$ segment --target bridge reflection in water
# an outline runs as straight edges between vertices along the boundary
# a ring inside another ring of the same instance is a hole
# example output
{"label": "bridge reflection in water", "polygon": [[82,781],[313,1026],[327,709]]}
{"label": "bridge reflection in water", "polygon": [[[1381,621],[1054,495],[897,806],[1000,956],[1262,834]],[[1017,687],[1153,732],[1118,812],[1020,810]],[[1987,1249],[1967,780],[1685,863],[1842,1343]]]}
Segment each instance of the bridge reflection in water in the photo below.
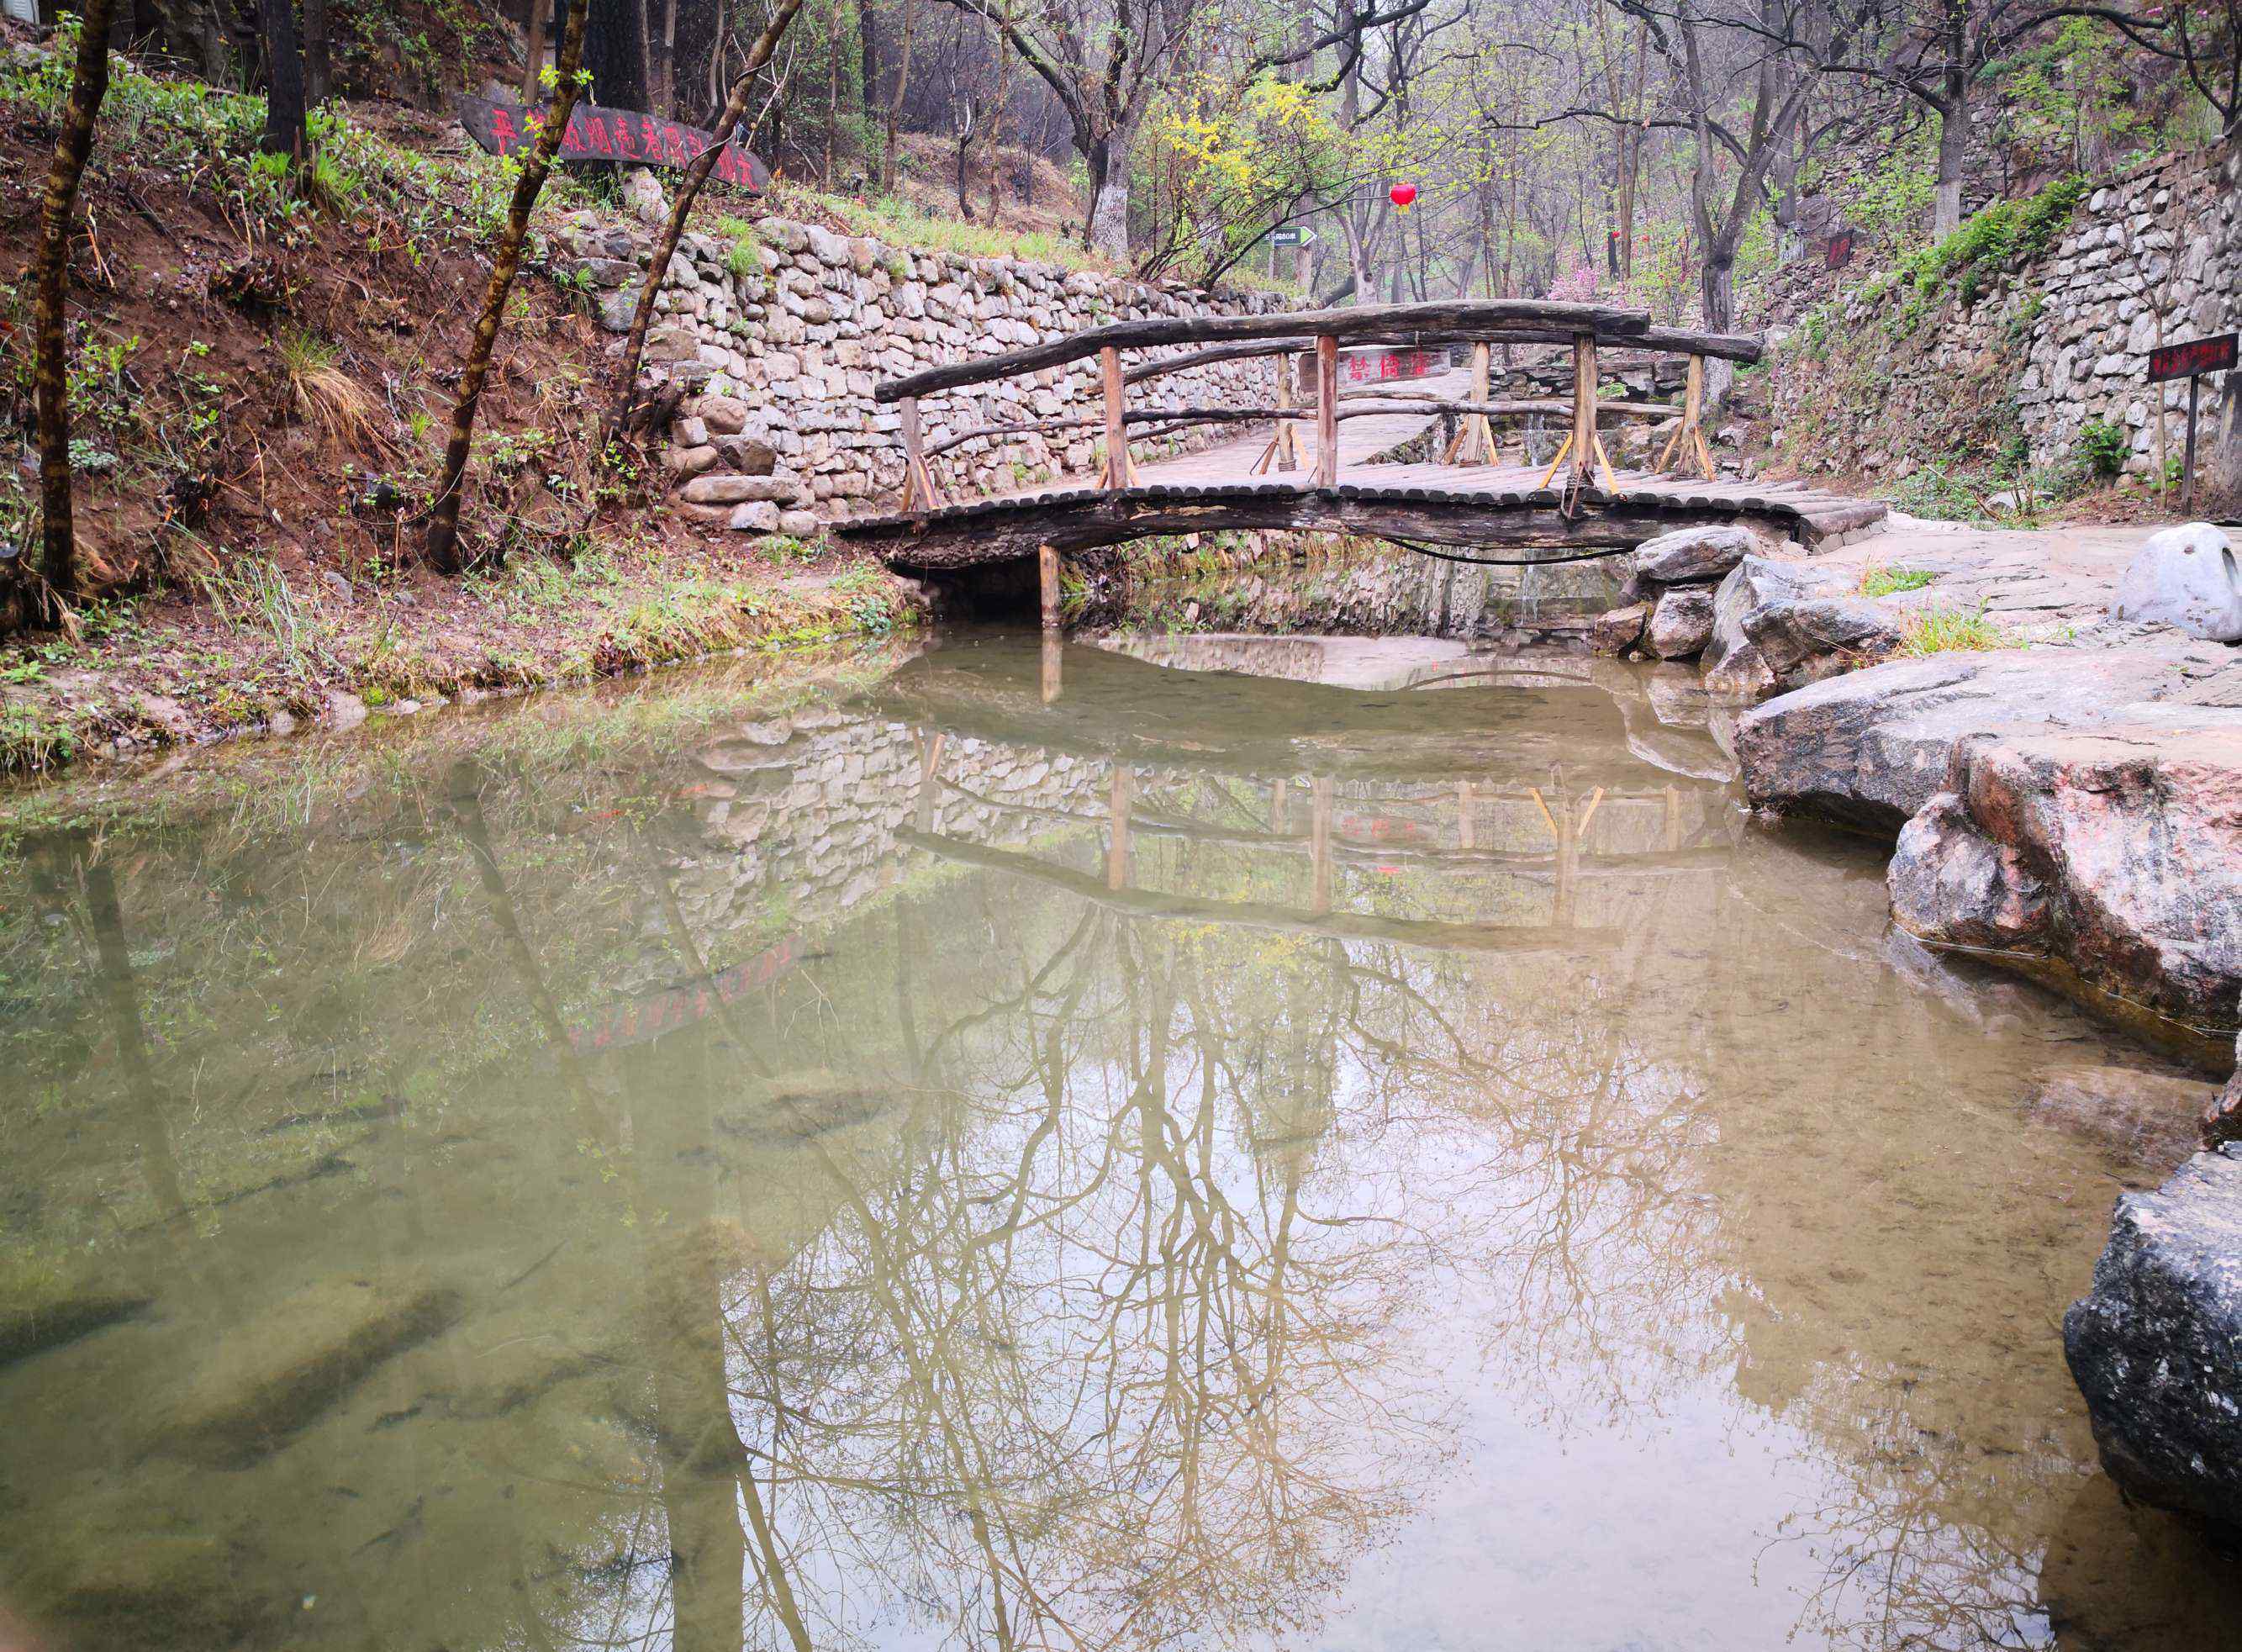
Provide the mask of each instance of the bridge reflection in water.
{"label": "bridge reflection in water", "polygon": [[1743,829],[1708,712],[1605,665],[1210,638],[1066,648],[1053,700],[1035,639],[980,638],[936,650],[849,695],[757,688],[626,737],[581,702],[446,729],[360,773],[223,783],[191,815],[34,840],[0,872],[8,1155],[0,1188],[13,1256],[0,1402],[14,1424],[0,1521],[0,1602],[57,1646],[1044,1647],[1802,1645],[2212,1645],[2241,1622],[2232,1573],[2176,1526],[2123,1509],[2099,1476],[2051,1326],[2098,1249],[2110,1183],[2162,1168],[2018,1106],[2031,1074],[2098,1044],[2069,1007],[1888,950],[1872,858]]}

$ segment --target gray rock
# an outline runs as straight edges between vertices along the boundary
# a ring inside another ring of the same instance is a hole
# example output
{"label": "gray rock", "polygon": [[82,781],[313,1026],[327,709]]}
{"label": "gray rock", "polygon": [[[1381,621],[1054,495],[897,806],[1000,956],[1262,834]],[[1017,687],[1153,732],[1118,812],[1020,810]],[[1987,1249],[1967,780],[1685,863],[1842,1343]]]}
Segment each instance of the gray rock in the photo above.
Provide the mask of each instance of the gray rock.
{"label": "gray rock", "polygon": [[679,491],[679,497],[685,502],[695,505],[730,505],[750,501],[794,501],[799,485],[791,479],[724,473],[714,473],[692,478]]}
{"label": "gray rock", "polygon": [[2198,522],[2165,529],[2151,536],[2121,575],[2111,615],[2113,620],[2158,622],[2172,625],[2192,636],[2219,641],[2242,641],[2242,577],[2229,537],[2217,527]]}
{"label": "gray rock", "polygon": [[1796,598],[1807,589],[1803,578],[1793,567],[1755,555],[1747,555],[1722,581],[1715,593],[1714,629],[1702,654],[1702,663],[1708,672],[1717,672],[1732,655],[1752,646],[1744,628],[1744,615],[1773,601]]}
{"label": "gray rock", "polygon": [[660,457],[660,461],[666,469],[677,475],[688,478],[696,477],[714,468],[718,460],[718,450],[709,444],[696,447],[665,448]]}
{"label": "gray rock", "polygon": [[822,529],[822,525],[819,517],[813,512],[806,510],[782,511],[779,520],[779,530],[798,539],[807,539],[816,536]]}
{"label": "gray rock", "polygon": [[1768,603],[1744,612],[1742,629],[1780,687],[1797,686],[1878,662],[1896,652],[1903,640],[1890,612],[1870,600],[1850,596],[1809,595]]}
{"label": "gray rock", "polygon": [[732,531],[761,534],[777,533],[781,526],[781,514],[776,504],[766,501],[741,503],[731,515],[728,525]]}
{"label": "gray rock", "polygon": [[1932,937],[1948,944],[2010,951],[2041,941],[2049,917],[2046,889],[2015,855],[1979,835],[1958,795],[1943,791],[1933,796],[1902,830],[1886,878],[1895,921],[1912,936]]}
{"label": "gray rock", "polygon": [[1662,660],[1681,660],[1698,655],[1711,639],[1714,625],[1715,592],[1708,587],[1668,588],[1658,600],[1648,623],[1647,638],[1651,652]]}
{"label": "gray rock", "polygon": [[354,601],[355,593],[347,578],[335,570],[327,569],[320,571],[319,577],[322,582],[337,599],[346,602]]}
{"label": "gray rock", "polygon": [[653,228],[665,224],[669,212],[669,203],[659,178],[651,167],[626,168],[621,186],[623,205],[642,224]]}
{"label": "gray rock", "polygon": [[1638,578],[1660,584],[1718,581],[1739,565],[1746,556],[1760,551],[1762,543],[1749,530],[1731,525],[1681,529],[1645,541],[1635,552],[1634,568]]}
{"label": "gray rock", "polygon": [[750,476],[769,476],[776,467],[777,454],[771,443],[758,438],[734,434],[715,437],[714,443],[723,462],[730,468]]}
{"label": "gray rock", "polygon": [[707,430],[714,435],[736,435],[744,429],[749,410],[745,403],[734,398],[718,394],[705,394],[684,405],[684,410],[701,421]]}
{"label": "gray rock", "polygon": [[2232,1148],[2196,1155],[2156,1192],[2129,1192],[2118,1200],[2109,1245],[2096,1266],[2091,1292],[2068,1310],[2064,1325],[2065,1359],[2086,1401],[2104,1467],[2127,1494],[2151,1504],[2242,1529],[2242,1157]]}
{"label": "gray rock", "polygon": [[616,334],[627,334],[633,324],[641,290],[641,286],[634,284],[606,294],[598,300],[599,322],[603,331]]}
{"label": "gray rock", "polygon": [[1648,604],[1638,602],[1606,611],[1595,618],[1590,628],[1589,643],[1594,653],[1612,656],[1624,655],[1641,639],[1649,612]]}

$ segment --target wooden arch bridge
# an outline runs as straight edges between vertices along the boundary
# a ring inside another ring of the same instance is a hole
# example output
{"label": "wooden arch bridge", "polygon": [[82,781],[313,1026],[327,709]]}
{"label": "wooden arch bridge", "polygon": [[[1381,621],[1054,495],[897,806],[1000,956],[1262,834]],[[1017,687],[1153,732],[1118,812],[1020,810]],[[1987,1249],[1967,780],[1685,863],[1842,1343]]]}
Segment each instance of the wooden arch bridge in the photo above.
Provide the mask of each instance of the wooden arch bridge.
{"label": "wooden arch bridge", "polygon": [[[1822,547],[1876,527],[1886,507],[1793,483],[1719,481],[1702,427],[1706,362],[1759,360],[1758,339],[1653,327],[1647,312],[1575,303],[1488,299],[1392,305],[1251,316],[1192,316],[1120,321],[1016,351],[934,366],[876,386],[876,400],[896,406],[905,479],[898,507],[836,525],[900,573],[941,579],[985,566],[1040,560],[1048,607],[1060,554],[1147,537],[1228,529],[1294,529],[1359,534],[1413,546],[1499,547],[1526,561],[1616,553],[1675,527],[1739,522]],[[938,482],[936,461],[947,453],[1009,436],[1090,431],[1103,438],[1098,475],[987,497],[954,499]],[[1104,402],[1097,416],[930,430],[930,398],[1048,372],[1096,357]],[[1275,389],[1267,406],[1130,407],[1130,386],[1198,367],[1256,356],[1276,359]],[[1342,390],[1339,366],[1341,346],[1469,346],[1470,366],[1406,390]],[[1500,345],[1570,346],[1570,397],[1495,399],[1491,393],[1491,352]],[[1679,404],[1603,399],[1599,380],[1615,354],[1686,357],[1686,386]],[[1661,420],[1666,439],[1655,470],[1620,470],[1609,460],[1601,431],[1623,418]],[[1496,426],[1535,418],[1563,420],[1564,443],[1547,465],[1504,462]],[[1129,444],[1209,425],[1240,426],[1242,436],[1183,457],[1138,466]],[[1439,426],[1436,460],[1392,462]],[[1127,366],[1124,353],[1162,353]]]}

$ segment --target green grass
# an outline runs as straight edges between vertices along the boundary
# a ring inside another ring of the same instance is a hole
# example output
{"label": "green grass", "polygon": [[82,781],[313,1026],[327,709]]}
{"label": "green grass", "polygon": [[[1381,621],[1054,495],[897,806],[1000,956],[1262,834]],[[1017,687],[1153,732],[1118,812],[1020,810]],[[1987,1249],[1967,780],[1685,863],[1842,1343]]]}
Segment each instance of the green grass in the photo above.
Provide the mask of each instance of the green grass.
{"label": "green grass", "polygon": [[1864,570],[1861,588],[1862,594],[1871,599],[1923,588],[1931,583],[1936,576],[1930,571],[1880,564]]}
{"label": "green grass", "polygon": [[1900,652],[1909,656],[1920,657],[1948,652],[1984,652],[2026,646],[1985,616],[1984,610],[1942,607],[1923,609],[1909,616],[1903,629]]}

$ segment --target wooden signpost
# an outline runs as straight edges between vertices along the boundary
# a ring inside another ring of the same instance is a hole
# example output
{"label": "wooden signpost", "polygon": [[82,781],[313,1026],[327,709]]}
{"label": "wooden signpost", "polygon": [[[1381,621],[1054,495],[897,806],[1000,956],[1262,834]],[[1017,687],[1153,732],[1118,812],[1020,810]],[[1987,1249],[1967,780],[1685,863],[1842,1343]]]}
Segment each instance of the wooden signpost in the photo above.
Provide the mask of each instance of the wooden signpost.
{"label": "wooden signpost", "polygon": [[[637,112],[579,103],[572,112],[557,154],[561,161],[604,161],[684,168],[713,145],[712,132]],[[534,141],[543,112],[516,104],[461,96],[457,102],[458,118],[471,137],[487,151],[502,158],[527,149]],[[710,175],[718,179],[758,191],[767,185],[769,174],[764,164],[735,143],[725,144]]]}
{"label": "wooden signpost", "polygon": [[2151,384],[2185,378],[2189,383],[2180,507],[2185,513],[2192,509],[2196,454],[2199,389],[2204,374],[2233,371],[2238,360],[2238,333],[2230,332],[2159,346],[2151,352],[2147,378]]}

